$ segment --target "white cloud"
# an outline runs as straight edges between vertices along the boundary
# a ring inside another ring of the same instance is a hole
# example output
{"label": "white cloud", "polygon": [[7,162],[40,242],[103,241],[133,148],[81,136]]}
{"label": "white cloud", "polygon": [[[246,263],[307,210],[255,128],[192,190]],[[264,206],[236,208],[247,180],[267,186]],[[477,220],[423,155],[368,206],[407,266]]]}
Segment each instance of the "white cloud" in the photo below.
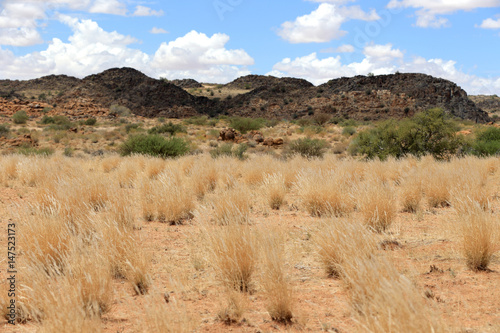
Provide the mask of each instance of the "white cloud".
{"label": "white cloud", "polygon": [[219,33],[209,37],[202,33],[191,31],[186,35],[168,43],[162,43],[153,58],[152,65],[155,71],[166,77],[171,78],[191,77],[199,79],[206,82],[213,82],[228,81],[239,76],[251,73],[244,68],[238,66],[244,66],[253,65],[254,61],[243,49],[233,50],[229,50],[225,48],[225,44],[229,41],[229,36]]}
{"label": "white cloud", "polygon": [[43,41],[38,30],[43,23],[42,21],[48,19],[47,12],[68,8],[75,10],[87,11],[91,13],[102,13],[120,15],[126,15],[127,11],[124,3],[118,0],[48,0],[44,1],[36,0],[5,0],[0,2],[0,45],[27,46],[42,43]]}
{"label": "white cloud", "polygon": [[155,34],[165,34],[169,32],[162,28],[153,27],[150,31],[150,33]]}
{"label": "white cloud", "polygon": [[349,44],[344,44],[336,48],[331,48],[323,49],[319,52],[324,53],[351,53],[355,51],[355,47]]}
{"label": "white cloud", "polygon": [[485,20],[484,20],[480,26],[481,28],[488,29],[500,29],[500,18],[496,19],[498,20],[491,19],[493,18],[489,18]]}
{"label": "white cloud", "polygon": [[56,38],[51,41],[46,50],[17,57],[10,51],[0,48],[0,77],[14,79],[29,79],[51,74],[64,74],[79,77],[97,73],[113,67],[133,67],[152,77],[185,78],[192,78],[207,82],[228,82],[240,76],[250,74],[245,66],[253,64],[254,60],[243,50],[229,50],[224,47],[230,38],[224,34],[214,34],[211,38],[204,34],[193,31],[171,42],[161,44],[157,51],[154,55],[149,55],[131,46],[138,41],[134,38],[114,31],[110,32],[105,31],[95,22],[91,20],[82,20],[65,15],[59,15],[58,19],[72,29],[73,33],[66,42]]}
{"label": "white cloud", "polygon": [[315,42],[317,43],[326,42],[343,37],[348,32],[341,30],[341,25],[347,21],[352,20],[363,20],[367,21],[376,20],[380,18],[374,10],[369,13],[364,12],[359,6],[352,6],[344,7],[333,4],[325,3],[321,3],[318,8],[309,14],[303,16],[297,17],[295,21],[288,21],[282,24],[281,28],[278,32],[279,36],[292,43],[308,43]]}
{"label": "white cloud", "polygon": [[98,13],[118,15],[126,15],[127,11],[125,4],[124,4],[117,0],[95,0],[93,4],[89,9],[90,14],[91,13]]}
{"label": "white cloud", "polygon": [[133,16],[163,16],[164,14],[163,10],[161,10],[157,11],[145,6],[137,5],[135,11],[132,15]]}
{"label": "white cloud", "polygon": [[500,6],[500,0],[391,0],[387,6],[389,8],[417,8],[421,9],[416,11],[417,19],[416,25],[420,27],[432,27],[437,28],[449,25],[448,19],[437,16],[440,15],[447,15],[452,14],[458,11],[469,11],[478,8],[491,8]]}
{"label": "white cloud", "polygon": [[365,75],[372,72],[377,75],[395,73],[396,71],[407,72],[423,73],[450,80],[456,83],[471,94],[500,94],[500,77],[494,78],[483,78],[465,73],[458,69],[455,62],[451,60],[435,59],[426,59],[422,57],[414,57],[410,59],[406,59],[403,52],[398,49],[394,49],[391,44],[377,45],[372,44],[365,47],[363,51],[364,57],[360,62],[343,63],[340,56],[319,59],[316,53],[294,59],[286,58],[274,65],[273,70],[267,75],[282,76],[290,76],[304,78],[315,84],[322,84],[334,78],[346,76]]}

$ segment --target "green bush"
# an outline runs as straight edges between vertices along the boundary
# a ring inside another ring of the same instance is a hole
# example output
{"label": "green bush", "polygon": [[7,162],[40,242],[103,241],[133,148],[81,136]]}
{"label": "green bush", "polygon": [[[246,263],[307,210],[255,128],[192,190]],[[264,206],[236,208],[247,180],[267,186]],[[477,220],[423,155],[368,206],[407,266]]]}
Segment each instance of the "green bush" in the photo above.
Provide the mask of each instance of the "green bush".
{"label": "green bush", "polygon": [[10,130],[7,126],[3,125],[0,124],[0,137],[7,137],[9,135],[10,131]]}
{"label": "green bush", "polygon": [[257,130],[265,126],[266,122],[266,120],[259,118],[256,119],[252,118],[236,117],[232,117],[230,120],[230,126],[243,134],[247,133],[248,131]]}
{"label": "green bush", "polygon": [[84,125],[91,126],[92,126],[96,125],[97,121],[96,118],[89,118],[85,120]]}
{"label": "green bush", "polygon": [[44,125],[50,124],[54,124],[54,118],[46,115],[44,115],[40,121],[41,124],[46,124]]}
{"label": "green bush", "polygon": [[70,147],[66,147],[63,152],[63,155],[67,157],[72,157],[74,152],[74,149]]}
{"label": "green bush", "polygon": [[192,117],[184,120],[184,123],[189,124],[202,126],[207,124],[208,120],[208,116],[198,116],[196,117]]}
{"label": "green bush", "polygon": [[356,128],[351,126],[348,126],[343,128],[342,134],[346,136],[351,136],[355,134],[356,132]]}
{"label": "green bush", "polygon": [[130,123],[125,125],[125,129],[126,133],[130,133],[131,131],[138,130],[141,126],[141,124],[139,123]]}
{"label": "green bush", "polygon": [[131,116],[132,113],[130,109],[124,106],[122,106],[114,104],[115,105],[111,105],[110,110],[110,115],[116,117],[121,117],[119,116],[126,117]]}
{"label": "green bush", "polygon": [[243,154],[247,151],[249,145],[245,144],[240,144],[235,148],[233,150],[233,144],[229,143],[226,143],[210,151],[210,155],[214,158],[222,157],[227,156],[231,157],[235,157],[241,160],[245,159],[247,155]]}
{"label": "green bush", "polygon": [[490,127],[485,130],[481,132],[476,136],[476,140],[472,144],[472,154],[479,156],[485,156],[498,155],[500,152],[500,128]]}
{"label": "green bush", "polygon": [[189,143],[182,139],[173,137],[171,138],[165,138],[159,135],[151,135],[139,134],[128,138],[122,145],[120,148],[121,155],[125,156],[133,154],[140,154],[160,157],[165,158],[171,158],[181,156],[187,154],[189,151]]}
{"label": "green bush", "polygon": [[185,133],[187,132],[185,127],[180,124],[173,124],[172,122],[168,122],[168,123],[163,125],[154,127],[149,130],[148,131],[149,134],[161,134],[168,133],[172,136],[173,136],[177,133]]}
{"label": "green bush", "polygon": [[378,157],[383,160],[390,156],[400,158],[408,155],[421,156],[428,154],[433,156],[437,159],[446,159],[458,153],[464,142],[463,138],[455,134],[458,129],[457,124],[449,118],[442,109],[432,109],[416,114],[414,117],[400,121],[390,120],[380,123],[377,127],[362,132],[354,139],[349,148],[350,154],[360,154],[365,156],[370,159]]}
{"label": "green bush", "polygon": [[17,150],[17,153],[24,155],[30,155],[45,156],[49,156],[53,154],[54,154],[55,150],[52,148],[47,147],[43,148],[23,147],[22,147]]}
{"label": "green bush", "polygon": [[298,139],[290,142],[289,147],[290,152],[294,154],[299,154],[304,157],[308,158],[315,157],[323,157],[325,150],[327,146],[327,142],[323,140],[317,139],[305,138],[301,138],[303,139]]}
{"label": "green bush", "polygon": [[28,122],[29,117],[26,112],[27,111],[21,110],[17,112],[12,116],[12,118],[14,123],[17,124],[26,124],[27,120]]}

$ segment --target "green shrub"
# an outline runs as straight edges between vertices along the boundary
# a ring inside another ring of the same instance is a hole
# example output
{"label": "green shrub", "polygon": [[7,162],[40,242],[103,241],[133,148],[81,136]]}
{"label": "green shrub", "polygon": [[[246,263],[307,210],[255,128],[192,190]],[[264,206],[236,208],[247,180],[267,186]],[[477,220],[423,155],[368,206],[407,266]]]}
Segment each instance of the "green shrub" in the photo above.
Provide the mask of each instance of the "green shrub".
{"label": "green shrub", "polygon": [[383,160],[390,156],[400,158],[408,155],[421,156],[428,154],[433,156],[437,159],[446,159],[458,153],[464,142],[463,138],[455,134],[458,129],[457,124],[450,119],[443,110],[435,108],[417,114],[411,118],[400,121],[390,120],[380,123],[377,127],[361,132],[356,139],[354,139],[349,148],[350,154],[360,154],[365,156],[370,159],[378,157]]}
{"label": "green shrub", "polygon": [[17,112],[12,116],[12,118],[14,123],[17,124],[26,124],[27,120],[28,122],[29,117],[26,112],[25,110],[21,110]]}
{"label": "green shrub", "polygon": [[46,147],[42,148],[26,147],[22,147],[17,150],[17,153],[24,155],[29,155],[48,156],[54,154],[55,150],[52,148]]}
{"label": "green shrub", "polygon": [[121,155],[125,156],[133,154],[140,154],[160,157],[165,158],[169,158],[181,156],[187,154],[189,151],[189,143],[182,139],[173,137],[171,138],[165,138],[159,135],[151,135],[139,134],[128,138],[122,145],[120,148]]}
{"label": "green shrub", "polygon": [[327,146],[327,142],[323,140],[317,139],[305,138],[301,138],[303,139],[298,139],[290,142],[289,147],[290,152],[294,154],[299,154],[304,157],[308,158],[315,157],[323,157],[325,150]]}
{"label": "green shrub", "polygon": [[230,126],[243,134],[248,133],[246,132],[254,130],[258,130],[261,128],[265,126],[266,120],[259,118],[256,119],[252,118],[236,117],[232,117],[230,120]]}
{"label": "green shrub", "polygon": [[41,124],[54,124],[54,118],[46,115],[44,115],[40,121]]}
{"label": "green shrub", "polygon": [[0,124],[0,137],[7,137],[9,135],[10,131],[10,130],[7,126],[3,125]]}
{"label": "green shrub", "polygon": [[498,155],[500,152],[500,128],[490,127],[485,130],[481,132],[477,135],[476,140],[472,144],[472,154],[479,156],[485,156]]}
{"label": "green shrub", "polygon": [[131,116],[132,113],[130,109],[124,106],[119,106],[121,105],[113,104],[115,105],[111,105],[109,114],[112,116],[117,117],[126,117]]}
{"label": "green shrub", "polygon": [[214,158],[222,157],[227,156],[231,157],[235,157],[241,160],[245,159],[247,155],[243,154],[247,151],[249,145],[242,143],[244,144],[240,144],[235,148],[234,149],[233,144],[230,143],[226,143],[210,151],[210,155]]}
{"label": "green shrub", "polygon": [[149,135],[150,134],[161,134],[168,133],[172,136],[173,136],[177,133],[185,133],[187,132],[185,127],[180,124],[174,124],[171,122],[166,123],[168,124],[162,124],[164,125],[154,127],[148,130]]}
{"label": "green shrub", "polygon": [[96,118],[89,118],[85,120],[84,125],[91,126],[92,126],[96,125],[97,121]]}
{"label": "green shrub", "polygon": [[70,147],[66,147],[63,152],[63,155],[67,157],[72,157],[74,152],[74,149]]}
{"label": "green shrub", "polygon": [[351,136],[355,134],[356,132],[356,128],[355,128],[351,126],[348,126],[343,128],[342,134],[346,136]]}
{"label": "green shrub", "polygon": [[196,117],[192,117],[184,120],[184,123],[187,124],[198,125],[202,126],[207,124],[208,120],[208,116],[198,116]]}
{"label": "green shrub", "polygon": [[126,133],[129,133],[134,130],[138,130],[141,126],[141,124],[139,123],[130,123],[125,125],[125,129]]}

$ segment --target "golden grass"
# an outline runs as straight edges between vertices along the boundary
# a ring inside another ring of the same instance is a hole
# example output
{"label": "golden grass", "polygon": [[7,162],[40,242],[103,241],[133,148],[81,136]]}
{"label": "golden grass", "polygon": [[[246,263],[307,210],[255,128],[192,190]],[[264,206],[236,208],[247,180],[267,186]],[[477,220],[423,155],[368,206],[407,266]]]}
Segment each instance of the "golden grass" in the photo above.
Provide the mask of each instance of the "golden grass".
{"label": "golden grass", "polygon": [[209,261],[215,270],[216,275],[218,280],[228,288],[238,291],[247,292],[254,288],[254,276],[258,261],[258,237],[248,224],[242,224],[234,221],[224,226],[213,226],[206,224],[204,227],[205,236],[207,240],[208,256],[207,261]]}
{"label": "golden grass", "polygon": [[217,313],[217,319],[223,322],[228,325],[233,324],[237,324],[242,318],[248,307],[248,305],[244,295],[239,292],[232,289],[227,289],[223,294],[223,299]]}
{"label": "golden grass", "polygon": [[347,215],[354,210],[353,189],[353,181],[341,170],[335,170],[317,171],[311,169],[302,171],[298,176],[297,185],[297,191],[306,210],[313,216],[342,216]]}
{"label": "golden grass", "polygon": [[290,324],[294,316],[293,311],[294,303],[293,290],[285,270],[285,241],[284,237],[279,230],[269,230],[262,234],[262,245],[264,264],[262,283],[266,294],[267,308],[272,320],[286,324]]}
{"label": "golden grass", "polygon": [[213,194],[211,198],[212,212],[215,222],[221,225],[231,224],[235,221],[242,223],[248,223],[251,209],[251,199],[249,189],[243,185],[238,185],[228,189],[219,191]]}
{"label": "golden grass", "polygon": [[481,205],[476,201],[460,207],[467,207],[467,210],[458,210],[461,236],[461,243],[462,253],[466,261],[467,266],[474,271],[487,270],[488,266],[491,261],[493,254],[500,249],[500,224],[497,216],[488,211],[485,211]]}
{"label": "golden grass", "polygon": [[358,194],[358,208],[362,214],[365,225],[376,232],[384,232],[390,227],[396,217],[397,209],[394,190],[391,185],[375,180],[369,180],[359,185],[357,196]]}
{"label": "golden grass", "polygon": [[282,205],[285,204],[285,197],[287,190],[285,179],[281,173],[277,173],[270,175],[266,175],[263,182],[264,189],[264,193],[267,203],[270,208],[275,210],[279,210]]}
{"label": "golden grass", "polygon": [[398,195],[403,212],[415,213],[421,208],[421,204],[423,197],[422,179],[418,170],[414,169],[406,175],[401,181],[398,190]]}
{"label": "golden grass", "polygon": [[179,333],[185,333],[192,332],[196,325],[196,321],[188,314],[184,306],[170,296],[167,303],[164,295],[160,295],[158,292],[146,299],[146,303],[144,317],[144,324],[141,320],[140,324],[143,328],[143,332],[147,333],[152,332]]}
{"label": "golden grass", "polygon": [[343,268],[346,263],[356,258],[369,258],[375,253],[376,247],[376,240],[373,234],[367,231],[361,223],[347,219],[324,219],[321,223],[318,231],[314,237],[318,254],[326,272],[329,277],[343,277]]}
{"label": "golden grass", "polygon": [[428,332],[444,332],[448,331],[427,305],[423,296],[416,288],[409,279],[402,275],[395,269],[394,265],[384,258],[375,258],[353,258],[344,268],[345,279],[351,300],[351,304],[357,321],[359,330],[363,332],[385,333],[390,332],[407,332],[411,333]]}

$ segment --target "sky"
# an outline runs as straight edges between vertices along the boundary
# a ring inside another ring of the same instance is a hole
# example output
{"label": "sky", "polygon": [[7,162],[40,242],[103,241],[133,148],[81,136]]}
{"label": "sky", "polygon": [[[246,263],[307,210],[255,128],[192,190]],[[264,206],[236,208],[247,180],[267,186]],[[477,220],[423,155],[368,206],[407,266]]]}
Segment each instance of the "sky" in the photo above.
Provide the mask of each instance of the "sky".
{"label": "sky", "polygon": [[209,83],[226,83],[244,75],[253,74],[303,78],[317,85],[335,78],[370,74],[388,74],[397,72],[424,73],[453,81],[471,94],[500,95],[500,0],[209,0],[158,1],[147,0],[0,0],[0,79],[30,79],[52,74],[64,74],[80,78],[116,67],[133,67],[151,77],[173,79],[190,78]]}

